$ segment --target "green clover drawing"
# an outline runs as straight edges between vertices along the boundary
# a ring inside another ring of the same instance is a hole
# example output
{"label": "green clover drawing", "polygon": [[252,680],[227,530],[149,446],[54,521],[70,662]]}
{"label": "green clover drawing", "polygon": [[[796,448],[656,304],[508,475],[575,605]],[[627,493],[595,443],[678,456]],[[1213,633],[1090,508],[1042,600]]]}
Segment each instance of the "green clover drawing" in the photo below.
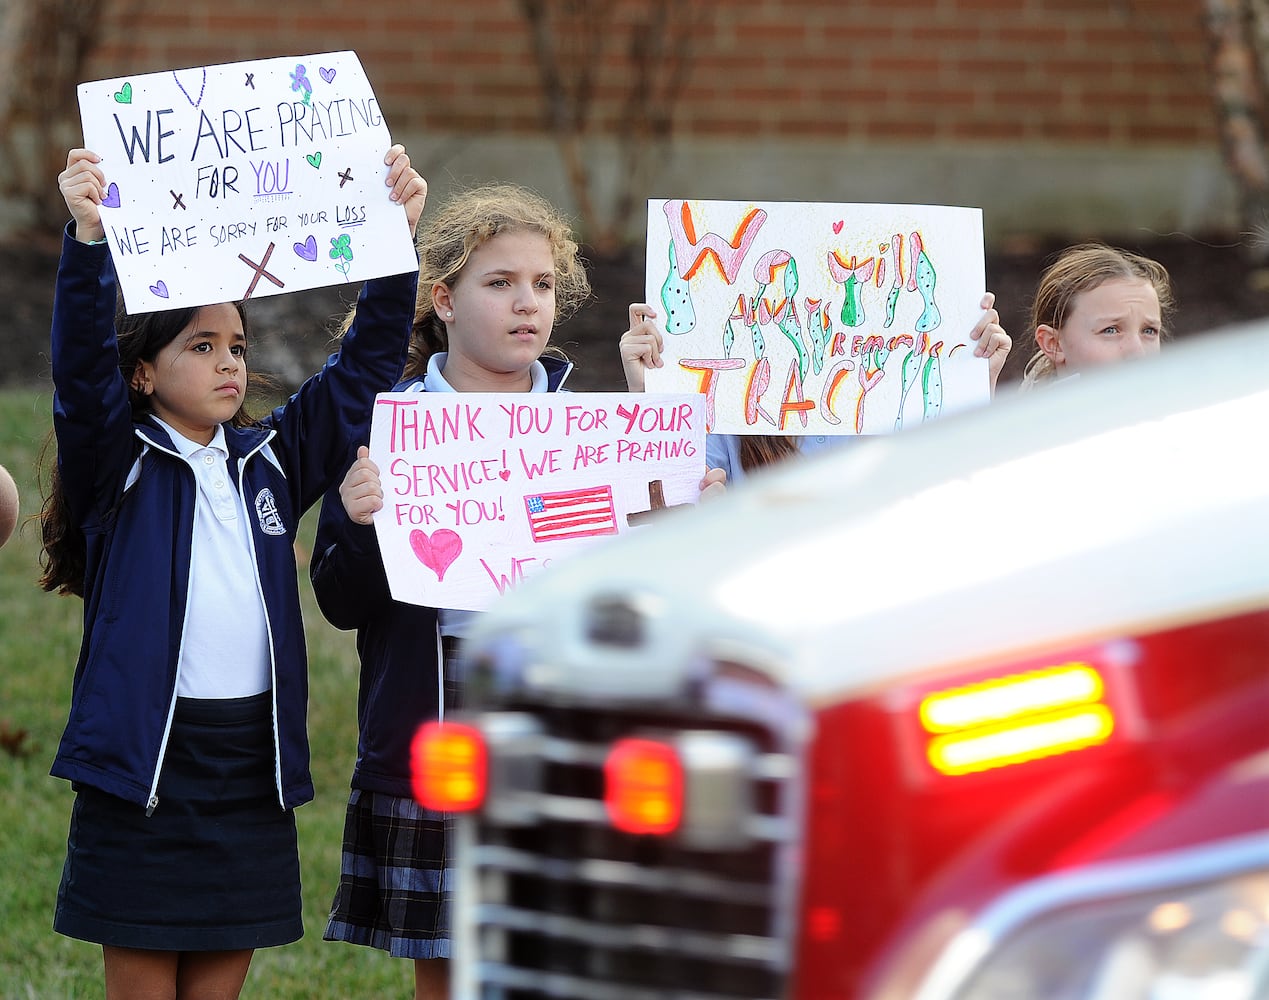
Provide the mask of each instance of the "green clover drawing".
{"label": "green clover drawing", "polygon": [[353,255],[350,243],[350,236],[347,234],[343,234],[336,238],[331,238],[330,241],[332,247],[328,255],[333,259],[341,258],[348,261],[353,260]]}

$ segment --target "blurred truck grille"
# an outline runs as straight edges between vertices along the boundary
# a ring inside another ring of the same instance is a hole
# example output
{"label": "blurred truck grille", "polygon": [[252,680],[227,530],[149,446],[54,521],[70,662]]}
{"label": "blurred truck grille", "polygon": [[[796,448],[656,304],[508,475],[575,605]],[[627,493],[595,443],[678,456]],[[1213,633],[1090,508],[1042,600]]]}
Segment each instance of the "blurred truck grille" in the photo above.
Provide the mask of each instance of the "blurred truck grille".
{"label": "blurred truck grille", "polygon": [[[795,754],[778,745],[776,734],[749,720],[623,713],[572,708],[506,705],[499,709],[531,717],[540,734],[529,753],[518,753],[505,769],[491,761],[491,780],[500,782],[490,799],[501,806],[462,819],[458,918],[478,960],[475,977],[480,1000],[526,1000],[549,997],[594,1000],[780,998],[788,968],[793,879],[790,854],[799,798]],[[745,842],[723,850],[688,847],[675,837],[632,835],[612,829],[605,812],[603,762],[614,741],[628,736],[667,735],[687,729],[738,734],[754,746]]]}

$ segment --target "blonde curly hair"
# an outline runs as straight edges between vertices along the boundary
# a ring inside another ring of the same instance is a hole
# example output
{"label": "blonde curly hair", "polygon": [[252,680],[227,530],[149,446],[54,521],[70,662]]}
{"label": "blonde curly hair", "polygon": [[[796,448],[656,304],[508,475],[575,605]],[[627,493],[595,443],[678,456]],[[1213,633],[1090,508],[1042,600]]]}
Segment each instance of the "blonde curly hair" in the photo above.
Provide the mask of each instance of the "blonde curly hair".
{"label": "blonde curly hair", "polygon": [[[454,284],[475,250],[501,233],[526,231],[542,234],[550,247],[555,273],[556,323],[565,319],[590,297],[591,290],[583,259],[567,218],[547,200],[522,186],[497,182],[453,193],[436,212],[425,216],[416,240],[420,260],[418,287],[412,333],[403,379],[419,378],[425,371],[431,355],[448,350],[446,326],[435,313],[431,291],[437,283]],[[340,334],[348,330],[355,310],[351,310],[341,323]],[[549,352],[562,356],[558,349],[548,348]]]}
{"label": "blonde curly hair", "polygon": [[[1166,337],[1167,320],[1175,306],[1170,278],[1165,268],[1152,259],[1101,243],[1084,243],[1064,249],[1041,275],[1032,306],[1029,330],[1033,334],[1042,324],[1060,330],[1071,313],[1076,296],[1114,279],[1142,279],[1151,283],[1158,298]],[[1038,348],[1026,365],[1020,389],[1028,390],[1053,379],[1055,373],[1053,361]]]}

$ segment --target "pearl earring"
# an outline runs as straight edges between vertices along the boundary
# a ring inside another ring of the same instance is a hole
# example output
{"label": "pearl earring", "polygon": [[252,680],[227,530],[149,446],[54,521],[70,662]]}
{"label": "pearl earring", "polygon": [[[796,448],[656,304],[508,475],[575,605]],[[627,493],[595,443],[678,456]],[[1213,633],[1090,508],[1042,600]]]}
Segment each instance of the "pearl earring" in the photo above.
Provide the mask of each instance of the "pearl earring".
{"label": "pearl earring", "polygon": [[445,315],[447,319],[452,319],[453,315],[452,311],[447,311]]}

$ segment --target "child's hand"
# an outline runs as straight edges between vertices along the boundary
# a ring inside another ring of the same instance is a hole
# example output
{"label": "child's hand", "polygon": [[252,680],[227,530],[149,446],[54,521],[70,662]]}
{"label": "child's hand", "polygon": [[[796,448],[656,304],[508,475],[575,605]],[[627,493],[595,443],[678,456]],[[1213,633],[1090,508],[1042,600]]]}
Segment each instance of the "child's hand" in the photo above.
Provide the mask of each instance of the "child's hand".
{"label": "child's hand", "polygon": [[410,166],[410,160],[402,145],[392,145],[385,156],[384,163],[390,167],[385,183],[391,188],[390,200],[404,205],[411,233],[414,233],[426,201],[427,189],[427,182],[417,171]]}
{"label": "child's hand", "polygon": [[373,523],[373,514],[383,508],[383,494],[378,466],[371,460],[366,445],[358,448],[357,459],[350,468],[339,488],[339,493],[347,514],[353,522],[364,525]]}
{"label": "child's hand", "polygon": [[620,338],[619,349],[628,390],[632,392],[643,392],[645,388],[645,373],[647,368],[659,368],[663,366],[661,352],[663,344],[661,335],[654,321],[657,314],[648,304],[634,302],[629,308],[630,327]]}
{"label": "child's hand", "polygon": [[997,381],[1012,346],[1011,338],[1000,325],[998,312],[994,308],[994,293],[986,292],[980,304],[985,311],[971,333],[971,339],[977,342],[974,351],[974,356],[987,358],[989,362],[990,391],[994,394]]}
{"label": "child's hand", "polygon": [[726,470],[719,468],[712,468],[707,471],[700,484],[700,500],[714,499],[723,496],[726,491]]}
{"label": "child's hand", "polygon": [[68,152],[66,169],[58,175],[59,188],[75,223],[75,236],[78,241],[88,243],[104,238],[104,228],[101,221],[99,207],[103,199],[106,185],[104,173],[98,165],[102,159],[96,154],[86,149],[76,148]]}

